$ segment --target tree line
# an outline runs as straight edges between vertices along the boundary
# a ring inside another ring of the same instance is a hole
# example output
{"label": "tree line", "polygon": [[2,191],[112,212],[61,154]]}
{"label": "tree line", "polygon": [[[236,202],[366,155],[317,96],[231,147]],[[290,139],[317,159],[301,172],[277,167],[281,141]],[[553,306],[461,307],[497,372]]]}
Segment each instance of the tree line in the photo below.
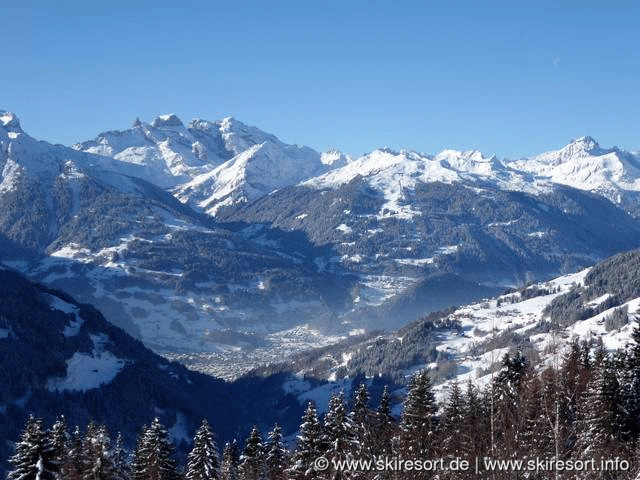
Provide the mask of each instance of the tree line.
{"label": "tree line", "polygon": [[[209,480],[238,480],[385,479],[406,478],[463,479],[480,478],[474,469],[451,471],[446,469],[414,471],[369,468],[361,462],[348,471],[339,471],[336,462],[364,459],[392,458],[408,460],[445,459],[444,465],[456,457],[472,462],[477,458],[528,462],[540,459],[565,468],[523,472],[511,470],[491,472],[491,477],[497,479],[634,479],[639,472],[635,462],[640,445],[640,328],[635,328],[632,345],[611,355],[601,342],[573,342],[565,355],[550,354],[547,366],[535,368],[518,352],[503,357],[502,366],[482,386],[469,382],[465,385],[451,384],[443,401],[437,402],[428,370],[417,371],[410,380],[399,417],[394,416],[393,397],[386,387],[376,407],[372,407],[368,388],[362,383],[350,401],[341,392],[330,397],[327,413],[320,417],[313,402],[308,403],[294,445],[288,446],[280,426],[276,425],[266,436],[255,426],[242,446],[235,440],[226,443],[220,451],[207,419],[203,421],[196,434],[185,465],[178,465],[168,431],[157,418],[142,429],[133,452],[126,450],[119,435],[114,442],[104,426],[91,422],[82,433],[77,427],[71,433],[62,415],[49,429],[45,429],[41,420],[30,417],[10,461],[9,480]],[[320,456],[329,459],[328,468],[320,469],[316,461]],[[567,469],[568,465],[587,467],[578,471]]]}

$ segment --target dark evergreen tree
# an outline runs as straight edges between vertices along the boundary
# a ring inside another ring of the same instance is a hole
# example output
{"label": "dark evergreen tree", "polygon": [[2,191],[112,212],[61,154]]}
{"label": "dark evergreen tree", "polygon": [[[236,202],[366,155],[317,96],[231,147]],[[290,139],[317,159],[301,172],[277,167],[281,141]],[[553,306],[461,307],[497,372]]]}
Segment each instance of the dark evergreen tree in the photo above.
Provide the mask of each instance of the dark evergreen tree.
{"label": "dark evergreen tree", "polygon": [[581,352],[580,357],[581,367],[588,370],[591,368],[591,345],[587,340],[583,340],[581,344]]}
{"label": "dark evergreen tree", "polygon": [[465,402],[464,409],[464,426],[461,437],[461,448],[469,458],[477,457],[479,458],[488,454],[489,450],[489,442],[490,438],[487,434],[489,431],[489,421],[488,408],[485,401],[487,397],[482,397],[481,394],[472,382],[469,380],[464,398]]}
{"label": "dark evergreen tree", "polygon": [[504,458],[510,457],[517,458],[522,447],[520,443],[523,418],[521,411],[521,394],[523,384],[526,378],[528,365],[525,358],[518,351],[512,359],[507,353],[502,360],[503,367],[494,382],[493,397],[494,432],[495,446]]}
{"label": "dark evergreen tree", "polygon": [[313,402],[309,402],[300,426],[296,449],[292,456],[291,466],[289,470],[290,477],[295,480],[309,480],[317,478],[317,474],[314,470],[314,461],[325,453],[327,446],[323,444],[322,437],[322,428],[318,420],[316,408]]}
{"label": "dark evergreen tree", "polygon": [[69,452],[66,459],[61,468],[65,480],[79,480],[82,478],[83,470],[83,437],[81,432],[79,426],[76,426],[71,436]]}
{"label": "dark evergreen tree", "polygon": [[128,460],[128,454],[124,446],[122,435],[118,432],[113,450],[114,476],[114,480],[127,480],[130,475],[130,470]]}
{"label": "dark evergreen tree", "polygon": [[463,449],[463,433],[465,426],[465,411],[464,398],[457,382],[454,382],[451,386],[446,404],[444,409],[442,421],[442,448],[444,454],[454,457],[460,457],[466,453]]}
{"label": "dark evergreen tree", "polygon": [[357,457],[362,458],[371,456],[373,452],[372,423],[373,423],[369,409],[370,396],[365,384],[361,383],[356,393],[351,414],[355,444],[354,455]]}
{"label": "dark evergreen tree", "polygon": [[636,323],[632,335],[632,342],[626,354],[626,367],[621,373],[621,401],[623,402],[624,412],[621,429],[624,437],[630,440],[637,440],[640,436],[640,323]]}
{"label": "dark evergreen tree", "polygon": [[176,463],[173,457],[174,450],[168,438],[168,433],[165,427],[161,423],[159,419],[155,418],[150,426],[144,430],[138,441],[132,466],[132,476],[133,480],[174,480],[178,478],[176,467]]}
{"label": "dark evergreen tree", "polygon": [[582,350],[577,340],[574,340],[571,344],[569,352],[565,358],[559,374],[560,387],[560,403],[559,407],[561,436],[564,440],[563,456],[571,452],[575,443],[575,424],[577,413],[578,400],[582,395],[590,374],[589,370],[584,368],[582,358]]}
{"label": "dark evergreen tree", "polygon": [[[339,394],[333,395],[330,400],[327,413],[324,419],[324,439],[323,443],[327,445],[327,449],[325,455],[330,462],[339,461],[343,461],[352,458],[352,454],[356,449],[356,443],[354,433],[354,427],[351,419],[347,412],[346,406],[344,400],[344,393],[340,392]],[[339,471],[329,471],[331,478],[336,479],[344,478],[343,472]]]}
{"label": "dark evergreen tree", "polygon": [[396,421],[391,412],[391,395],[388,386],[385,386],[378,406],[372,419],[372,448],[373,452],[379,455],[391,455],[393,448],[393,439],[396,432]]}
{"label": "dark evergreen tree", "polygon": [[58,480],[60,473],[60,464],[58,463],[56,450],[43,430],[42,421],[31,416],[28,420],[20,439],[15,448],[15,454],[10,458],[9,462],[13,468],[9,472],[7,476],[8,480]]}
{"label": "dark evergreen tree", "polygon": [[[606,360],[595,363],[592,368],[592,375],[584,393],[578,404],[577,419],[575,426],[575,435],[576,441],[573,454],[575,459],[588,460],[592,458],[608,457],[610,453],[616,450],[614,443],[613,424],[614,412],[612,412],[606,388]],[[591,477],[597,473],[585,472],[584,478]]]}
{"label": "dark evergreen tree", "polygon": [[404,405],[400,426],[398,441],[398,454],[406,458],[426,458],[434,452],[435,414],[437,409],[429,375],[425,369],[413,375],[411,379]]}
{"label": "dark evergreen tree", "polygon": [[265,455],[264,448],[260,431],[255,425],[246,441],[240,460],[238,470],[243,480],[263,480],[265,477]]}
{"label": "dark evergreen tree", "polygon": [[50,430],[48,435],[51,444],[55,452],[55,458],[61,469],[61,473],[65,474],[63,466],[67,463],[70,449],[71,449],[71,437],[68,430],[66,419],[64,415],[59,415]]}
{"label": "dark evergreen tree", "polygon": [[269,434],[266,446],[266,456],[265,460],[266,472],[266,476],[268,480],[286,480],[287,476],[286,471],[288,466],[289,454],[283,442],[283,434],[281,428],[277,423]]}
{"label": "dark evergreen tree", "polygon": [[543,458],[554,455],[554,438],[555,412],[553,398],[549,399],[545,397],[545,392],[539,378],[534,376],[526,383],[522,410],[522,414],[524,418],[521,434],[521,449],[519,457],[524,460],[539,458]]}
{"label": "dark evergreen tree", "polygon": [[188,462],[186,474],[186,479],[191,480],[200,480],[219,479],[219,463],[218,458],[219,454],[212,430],[207,420],[204,419],[194,438],[193,447],[188,456]]}
{"label": "dark evergreen tree", "polygon": [[110,444],[110,438],[106,426],[98,426],[92,421],[87,428],[82,444],[82,476],[83,480],[112,480],[115,476],[115,467]]}
{"label": "dark evergreen tree", "polygon": [[238,480],[239,477],[238,472],[239,456],[237,443],[235,439],[233,441],[225,444],[222,457],[220,474],[221,480]]}

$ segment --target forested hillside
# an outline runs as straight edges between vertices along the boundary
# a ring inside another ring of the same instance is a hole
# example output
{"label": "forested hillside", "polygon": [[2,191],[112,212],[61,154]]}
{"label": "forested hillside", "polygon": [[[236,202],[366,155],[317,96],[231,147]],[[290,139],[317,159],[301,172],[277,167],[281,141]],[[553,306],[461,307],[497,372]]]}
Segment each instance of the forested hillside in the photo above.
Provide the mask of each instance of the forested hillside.
{"label": "forested hillside", "polygon": [[[283,440],[282,429],[276,424],[268,434],[255,426],[247,436],[218,445],[216,433],[204,419],[195,437],[186,462],[178,464],[166,429],[157,417],[141,430],[134,452],[124,450],[120,437],[112,438],[106,427],[91,423],[84,431],[70,430],[66,418],[60,417],[48,430],[39,419],[29,418],[11,461],[10,478],[62,478],[169,479],[275,480],[292,479],[307,480],[345,478],[477,479],[487,474],[496,479],[535,478],[609,479],[633,479],[637,473],[636,445],[640,432],[640,328],[636,326],[633,346],[612,355],[606,352],[602,343],[573,343],[568,353],[546,369],[536,369],[520,353],[502,358],[502,365],[486,386],[452,383],[443,402],[436,401],[429,372],[424,370],[412,375],[399,417],[394,415],[389,391],[385,389],[374,409],[366,387],[362,384],[351,399],[340,392],[330,398],[326,414],[320,418],[312,401],[302,416],[296,443],[289,447]],[[218,415],[225,417],[229,412],[219,410]]]}
{"label": "forested hillside", "polygon": [[[282,391],[280,379],[252,378],[230,383],[188,370],[180,364],[170,362],[153,353],[122,330],[112,325],[92,306],[80,304],[65,294],[31,282],[14,272],[0,268],[0,438],[8,440],[0,443],[0,470],[4,467],[26,418],[31,412],[50,424],[58,414],[64,414],[71,425],[86,425],[91,420],[105,423],[110,431],[122,433],[123,445],[128,448],[133,447],[138,430],[155,416],[171,427],[172,436],[181,455],[185,453],[189,439],[203,417],[210,416],[217,431],[224,439],[249,430],[246,417],[260,425],[269,425],[278,420],[288,432],[293,430],[302,408],[296,398]],[[218,417],[212,412],[226,412]]]}

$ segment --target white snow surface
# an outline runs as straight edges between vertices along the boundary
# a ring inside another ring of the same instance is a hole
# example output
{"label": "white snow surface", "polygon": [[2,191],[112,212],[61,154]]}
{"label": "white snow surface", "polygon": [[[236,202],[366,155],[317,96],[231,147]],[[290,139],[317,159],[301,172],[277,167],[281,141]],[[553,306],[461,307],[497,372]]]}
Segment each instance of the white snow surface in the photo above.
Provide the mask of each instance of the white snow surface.
{"label": "white snow surface", "polygon": [[513,161],[507,164],[511,167],[528,172],[554,183],[561,184],[603,195],[616,203],[620,202],[620,195],[640,192],[640,157],[637,153],[622,151],[616,148],[604,149],[592,138],[587,136],[576,139],[562,149],[541,154],[530,158]]}
{"label": "white snow surface", "polygon": [[[435,386],[434,390],[439,400],[445,400],[453,381],[463,384],[469,380],[481,387],[491,381],[493,369],[499,366],[505,354],[509,353],[510,347],[494,347],[494,341],[499,341],[501,335],[512,332],[528,338],[540,357],[543,366],[563,358],[573,340],[594,340],[601,337],[608,351],[615,351],[626,347],[631,341],[631,335],[636,323],[633,319],[640,317],[640,298],[633,299],[620,306],[609,309],[599,314],[554,332],[540,333],[533,330],[545,319],[543,311],[555,298],[568,292],[573,288],[584,284],[584,280],[590,269],[563,276],[534,286],[553,293],[546,294],[523,300],[519,292],[511,293],[458,308],[449,316],[460,324],[460,329],[445,330],[440,334],[439,343],[436,348],[455,362],[455,372],[453,378]],[[312,389],[310,384],[303,380],[306,371],[297,372],[298,380],[292,380],[284,384],[284,391],[297,395],[300,400],[314,400],[318,407],[325,407],[330,395],[343,388],[344,381],[336,379],[336,374],[341,367],[347,366],[355,352],[347,350],[333,357],[326,357],[334,364],[327,372],[325,379],[334,383]],[[627,307],[630,321],[620,328],[607,330],[605,319],[619,307]],[[437,363],[413,366],[401,372],[407,377],[422,369],[438,369]],[[601,304],[609,295],[604,295],[586,303],[590,306]],[[390,341],[403,342],[402,337],[385,336]],[[379,338],[373,338],[358,347],[365,349],[370,342],[376,342]]]}
{"label": "white snow surface", "polygon": [[79,309],[77,306],[67,302],[56,296],[50,295],[51,302],[50,303],[51,308],[55,309],[67,314],[72,314],[76,320],[71,320],[68,325],[66,325],[63,331],[63,335],[66,337],[70,337],[77,336],[79,333],[84,320],[78,315]]}
{"label": "white snow surface", "polygon": [[493,157],[485,157],[478,151],[461,152],[454,150],[446,150],[435,156],[428,156],[413,152],[394,152],[388,149],[382,149],[363,156],[339,168],[335,168],[320,176],[308,180],[302,184],[318,189],[335,188],[348,183],[358,177],[364,177],[371,187],[383,193],[386,201],[379,211],[378,218],[396,217],[408,220],[421,213],[412,209],[410,197],[417,184],[438,182],[447,183],[462,182],[482,185],[487,182],[509,190],[531,190],[539,187],[531,184],[526,175],[509,168]]}
{"label": "white snow surface", "polygon": [[329,154],[323,157],[310,148],[284,144],[274,136],[229,117],[213,122],[195,118],[187,127],[174,113],[158,117],[149,124],[137,120],[131,129],[123,131],[111,131],[100,134],[96,139],[74,145],[75,149],[121,160],[118,172],[142,178],[164,188],[171,188],[181,201],[197,205],[214,214],[221,205],[250,200],[324,172],[328,165],[345,163],[345,158]]}
{"label": "white snow surface", "polygon": [[90,335],[94,345],[93,351],[90,354],[77,352],[70,358],[66,361],[67,365],[67,373],[65,377],[59,378],[49,378],[47,382],[47,388],[51,391],[61,391],[65,390],[74,391],[85,391],[99,387],[104,384],[111,382],[115,377],[127,364],[127,360],[118,358],[106,349],[106,345],[109,340],[105,335]]}
{"label": "white snow surface", "polygon": [[[561,277],[538,285],[555,293],[518,301],[519,293],[505,295],[497,298],[476,303],[458,309],[450,316],[460,322],[462,334],[458,334],[452,331],[444,335],[436,349],[449,354],[456,363],[457,373],[453,379],[436,386],[435,390],[440,398],[444,398],[451,384],[454,380],[462,384],[470,380],[479,385],[483,385],[491,380],[490,368],[499,363],[510,348],[492,348],[492,330],[497,338],[503,333],[510,331],[526,336],[528,331],[534,328],[544,319],[543,310],[554,299],[570,290],[574,285],[582,285],[589,268],[579,272]],[[590,318],[577,322],[557,332],[531,334],[529,338],[540,356],[543,365],[552,363],[555,358],[562,358],[573,340],[590,340],[600,337],[608,350],[613,351],[623,348],[629,343],[635,323],[631,321],[619,329],[607,331],[604,320],[616,308],[612,308]],[[636,317],[640,307],[640,297],[621,305],[628,307],[630,318]],[[404,373],[408,376],[420,368],[437,367],[437,365],[419,365]],[[606,295],[588,303],[594,305],[606,299]]]}
{"label": "white snow surface", "polygon": [[278,141],[272,141],[251,146],[209,172],[205,173],[178,187],[174,192],[177,198],[184,202],[195,204],[214,216],[220,207],[240,202],[251,201],[281,188],[294,184],[325,171],[326,167],[322,162],[318,153],[308,148],[282,144]]}

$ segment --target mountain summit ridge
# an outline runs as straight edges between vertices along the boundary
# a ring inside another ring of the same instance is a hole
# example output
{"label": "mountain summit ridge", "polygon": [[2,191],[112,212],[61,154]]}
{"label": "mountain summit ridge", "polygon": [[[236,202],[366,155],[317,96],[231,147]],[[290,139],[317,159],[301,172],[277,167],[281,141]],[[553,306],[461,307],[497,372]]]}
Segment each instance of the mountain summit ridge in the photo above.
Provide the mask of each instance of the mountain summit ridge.
{"label": "mountain summit ridge", "polygon": [[[298,184],[327,184],[319,176],[329,175],[334,183],[348,182],[356,176],[387,168],[379,164],[382,157],[395,159],[394,164],[419,161],[423,163],[418,168],[427,172],[418,180],[422,182],[441,181],[469,183],[491,182],[505,189],[538,193],[547,190],[546,184],[550,182],[602,194],[615,203],[629,203],[624,197],[640,195],[640,173],[631,166],[640,163],[640,157],[634,152],[602,147],[589,135],[577,137],[561,148],[520,159],[499,159],[494,155],[488,156],[477,150],[446,149],[436,154],[424,154],[411,150],[393,151],[388,148],[377,149],[358,157],[351,157],[335,149],[320,153],[308,147],[284,144],[274,135],[248,125],[230,116],[214,121],[195,118],[187,126],[174,114],[160,115],[149,124],[137,121],[135,128],[150,130],[145,137],[155,145],[143,145],[130,134],[131,130],[105,132],[95,139],[76,144],[73,148],[118,158],[126,162],[141,164],[155,163],[155,177],[145,178],[165,188],[172,188],[178,199],[215,216],[224,207],[253,200],[274,190]],[[261,174],[268,172],[271,179],[265,183],[249,179],[252,163],[265,165],[257,167]],[[414,167],[402,168],[406,173],[394,172],[394,176],[407,176],[403,184],[413,184]],[[268,154],[256,145],[267,144]],[[614,157],[632,159],[617,163]],[[576,171],[586,169],[588,173],[572,175]],[[284,176],[277,180],[278,171]],[[299,174],[292,173],[298,167]],[[594,181],[594,175],[601,177]]]}

